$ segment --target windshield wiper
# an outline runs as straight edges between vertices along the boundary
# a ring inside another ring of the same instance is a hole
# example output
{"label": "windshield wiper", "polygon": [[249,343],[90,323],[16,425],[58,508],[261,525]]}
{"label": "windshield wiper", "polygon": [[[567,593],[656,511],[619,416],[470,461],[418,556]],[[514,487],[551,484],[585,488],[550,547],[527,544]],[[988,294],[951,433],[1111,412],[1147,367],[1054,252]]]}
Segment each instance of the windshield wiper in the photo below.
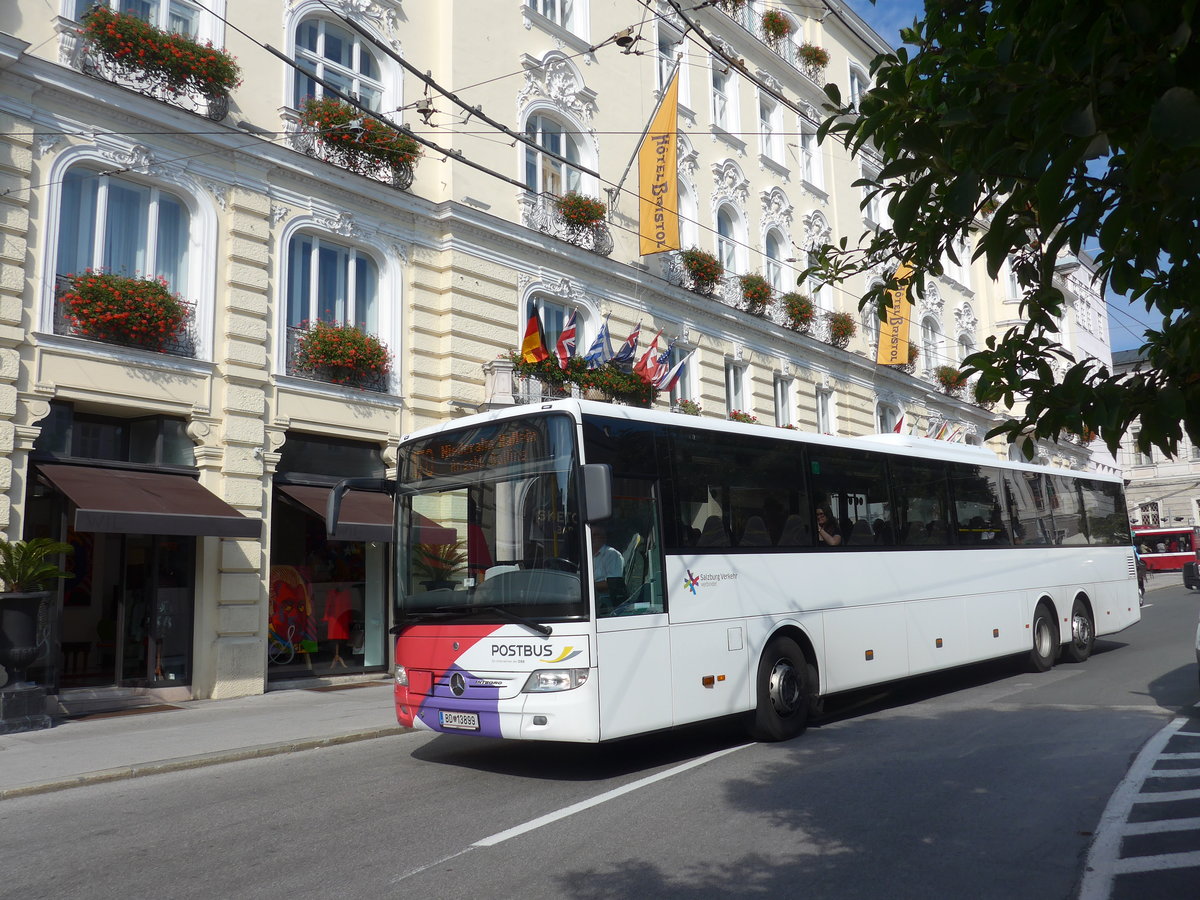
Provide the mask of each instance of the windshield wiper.
{"label": "windshield wiper", "polygon": [[481,612],[493,612],[502,617],[537,632],[541,635],[551,636],[554,632],[550,625],[546,625],[516,614],[510,610],[505,610],[504,606],[476,606],[475,608]]}

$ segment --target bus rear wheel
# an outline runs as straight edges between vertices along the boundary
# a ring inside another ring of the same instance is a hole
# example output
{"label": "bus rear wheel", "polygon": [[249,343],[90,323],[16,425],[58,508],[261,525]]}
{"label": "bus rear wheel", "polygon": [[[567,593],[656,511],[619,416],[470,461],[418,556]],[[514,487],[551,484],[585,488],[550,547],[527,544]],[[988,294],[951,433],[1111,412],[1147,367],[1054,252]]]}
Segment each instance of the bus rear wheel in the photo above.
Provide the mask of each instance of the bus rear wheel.
{"label": "bus rear wheel", "polygon": [[1064,646],[1063,654],[1065,659],[1074,663],[1082,663],[1089,658],[1093,649],[1095,638],[1094,624],[1092,616],[1087,604],[1082,599],[1076,599],[1073,604],[1071,624],[1072,630],[1072,640]]}
{"label": "bus rear wheel", "polygon": [[802,649],[793,639],[779,635],[769,642],[760,660],[757,676],[757,703],[750,722],[750,734],[757,741],[783,741],[797,736],[805,729],[812,700],[812,684],[809,673],[810,665]]}
{"label": "bus rear wheel", "polygon": [[1058,635],[1057,626],[1051,608],[1046,602],[1042,601],[1036,607],[1032,624],[1033,645],[1029,657],[1029,667],[1036,672],[1045,672],[1052,668],[1058,653]]}

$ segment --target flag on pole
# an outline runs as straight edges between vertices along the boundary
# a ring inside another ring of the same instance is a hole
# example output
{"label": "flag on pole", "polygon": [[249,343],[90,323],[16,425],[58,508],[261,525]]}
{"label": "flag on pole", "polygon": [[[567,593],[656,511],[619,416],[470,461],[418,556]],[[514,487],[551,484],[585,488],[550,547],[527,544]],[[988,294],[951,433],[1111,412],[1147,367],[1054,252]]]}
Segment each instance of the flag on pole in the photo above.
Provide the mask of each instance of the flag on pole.
{"label": "flag on pole", "polygon": [[608,322],[606,317],[585,358],[589,368],[596,368],[610,361],[613,357],[609,336]]}
{"label": "flag on pole", "polygon": [[898,289],[889,291],[890,305],[885,322],[881,323],[880,334],[877,350],[877,365],[903,365],[909,363],[909,353],[910,325],[912,317],[912,303],[907,299],[906,287],[913,274],[913,267],[903,262],[897,269],[894,277],[899,283]]}
{"label": "flag on pole", "polygon": [[534,310],[528,321],[521,347],[523,361],[530,363],[541,362],[549,357],[538,313]]}
{"label": "flag on pole", "polygon": [[641,376],[648,382],[653,383],[657,368],[659,352],[658,347],[658,340],[662,332],[662,328],[656,334],[647,350],[634,366],[633,371]]}
{"label": "flag on pole", "polygon": [[556,343],[555,354],[561,369],[566,369],[568,361],[575,353],[577,337],[576,328],[576,310],[572,309]]}
{"label": "flag on pole", "polygon": [[902,434],[905,423],[905,413],[902,411],[893,429],[893,433]]}
{"label": "flag on pole", "polygon": [[669,368],[665,373],[661,375],[655,385],[656,388],[661,391],[668,391],[673,390],[679,379],[687,363],[695,351],[693,350],[685,356],[680,358],[675,365]]}
{"label": "flag on pole", "polygon": [[625,364],[632,363],[634,359],[639,341],[641,324],[640,320],[628,337],[612,358],[612,362],[616,364]]}
{"label": "flag on pole", "polygon": [[638,151],[639,189],[639,215],[640,255],[646,255],[680,248],[678,206],[677,142],[678,118],[678,71],[676,70],[666,88],[658,108],[652,119]]}

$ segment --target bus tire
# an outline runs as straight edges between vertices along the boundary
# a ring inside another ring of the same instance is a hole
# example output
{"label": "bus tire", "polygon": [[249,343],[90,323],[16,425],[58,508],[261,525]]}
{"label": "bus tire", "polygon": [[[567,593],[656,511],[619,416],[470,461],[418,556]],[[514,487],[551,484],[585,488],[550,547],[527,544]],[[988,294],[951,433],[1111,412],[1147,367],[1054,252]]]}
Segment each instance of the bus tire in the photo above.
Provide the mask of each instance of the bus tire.
{"label": "bus tire", "polygon": [[790,637],[776,636],[767,644],[759,663],[757,677],[757,704],[750,721],[750,734],[756,741],[783,741],[797,736],[805,730],[810,709],[812,688],[808,660],[799,645]]}
{"label": "bus tire", "polygon": [[1035,608],[1032,624],[1033,645],[1029,657],[1029,667],[1036,672],[1045,672],[1051,669],[1058,655],[1059,646],[1057,625],[1050,607],[1045,601],[1040,601]]}
{"label": "bus tire", "polygon": [[1093,618],[1087,603],[1078,598],[1074,601],[1071,617],[1071,623],[1072,633],[1070,642],[1065,645],[1063,651],[1063,658],[1073,663],[1082,663],[1090,657],[1094,646],[1095,636],[1095,628]]}

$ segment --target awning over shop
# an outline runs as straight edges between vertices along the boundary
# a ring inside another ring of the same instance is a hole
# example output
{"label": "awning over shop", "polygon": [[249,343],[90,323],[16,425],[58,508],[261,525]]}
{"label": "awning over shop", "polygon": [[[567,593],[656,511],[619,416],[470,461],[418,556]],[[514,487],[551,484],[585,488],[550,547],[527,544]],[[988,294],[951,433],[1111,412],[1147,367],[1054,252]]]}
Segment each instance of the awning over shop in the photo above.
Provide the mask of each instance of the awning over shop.
{"label": "awning over shop", "polygon": [[[350,490],[343,496],[338,518],[338,526],[332,540],[391,542],[392,538],[392,526],[394,510],[393,499],[389,494],[372,491]],[[318,486],[290,485],[279,484],[278,489],[319,517],[322,522],[326,521],[327,503],[331,488]]]}
{"label": "awning over shop", "polygon": [[93,532],[257,538],[261,537],[261,520],[245,516],[188,476],[86,466],[39,465],[37,470],[77,506],[73,526],[78,531]]}

